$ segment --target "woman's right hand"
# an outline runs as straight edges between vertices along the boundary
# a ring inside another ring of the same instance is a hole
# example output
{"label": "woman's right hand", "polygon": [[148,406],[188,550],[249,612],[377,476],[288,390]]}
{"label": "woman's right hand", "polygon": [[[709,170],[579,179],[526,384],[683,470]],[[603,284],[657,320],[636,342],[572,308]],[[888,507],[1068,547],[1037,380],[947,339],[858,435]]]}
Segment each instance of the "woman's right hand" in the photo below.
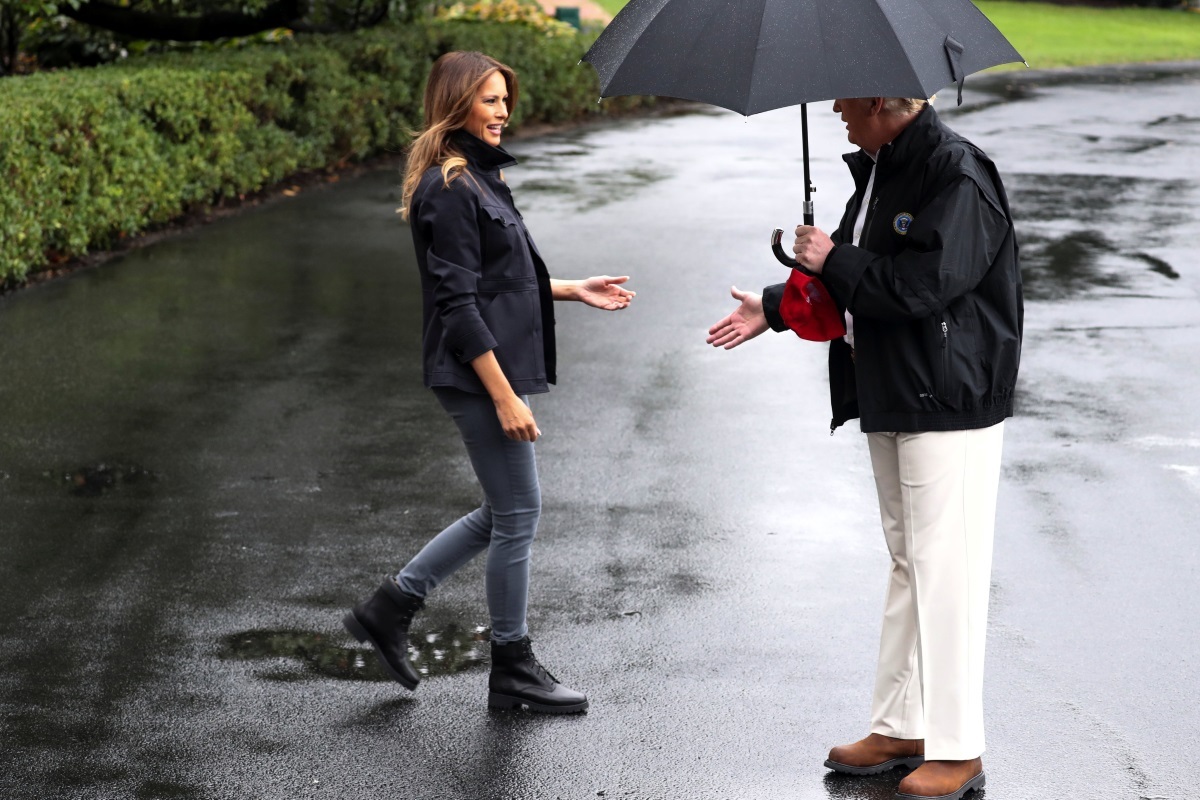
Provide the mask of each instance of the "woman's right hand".
{"label": "woman's right hand", "polygon": [[535,442],[542,433],[538,429],[531,410],[514,391],[505,377],[493,351],[488,350],[470,362],[495,405],[498,418],[504,433],[508,438],[518,441]]}
{"label": "woman's right hand", "polygon": [[535,442],[541,433],[538,428],[531,410],[517,395],[512,394],[508,396],[494,401],[498,418],[505,434],[508,438],[519,441]]}

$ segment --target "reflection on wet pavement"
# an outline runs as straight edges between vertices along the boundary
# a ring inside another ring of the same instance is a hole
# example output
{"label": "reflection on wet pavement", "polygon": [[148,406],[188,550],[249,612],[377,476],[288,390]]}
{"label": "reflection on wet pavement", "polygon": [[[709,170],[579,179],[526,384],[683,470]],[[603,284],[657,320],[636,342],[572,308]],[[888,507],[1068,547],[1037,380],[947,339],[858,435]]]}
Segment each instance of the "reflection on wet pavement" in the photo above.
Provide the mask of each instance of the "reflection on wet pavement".
{"label": "reflection on wet pavement", "polygon": [[521,196],[553,195],[570,203],[576,211],[581,212],[597,209],[603,206],[629,198],[648,185],[662,181],[670,177],[668,173],[648,163],[634,163],[620,169],[556,176],[548,163],[543,177],[531,177],[523,181],[520,186]]}
{"label": "reflection on wet pavement", "polygon": [[1189,125],[1194,126],[1200,124],[1200,117],[1191,117],[1181,114],[1176,114],[1162,117],[1147,123],[1147,127],[1157,127],[1163,125]]}
{"label": "reflection on wet pavement", "polygon": [[197,788],[155,780],[146,780],[141,783],[136,792],[136,800],[188,800],[192,798],[199,798],[204,796]]}
{"label": "reflection on wet pavement", "polygon": [[358,728],[394,730],[402,719],[414,706],[415,700],[414,695],[406,693],[374,705],[346,720],[342,726],[346,728]]}
{"label": "reflection on wet pavement", "polygon": [[[830,800],[894,800],[898,784],[909,771],[901,768],[880,775],[866,776],[853,776],[830,771],[824,776],[823,784]],[[983,799],[984,791],[978,791],[969,797]]]}
{"label": "reflection on wet pavement", "polygon": [[[273,659],[291,659],[299,663],[258,673],[258,677],[274,681],[295,681],[315,676],[356,681],[391,681],[372,650],[343,646],[344,638],[314,632],[293,630],[252,630],[227,636],[220,643],[218,657],[227,660],[251,661]],[[451,674],[471,669],[486,663],[489,632],[483,626],[469,630],[452,625],[439,632],[415,632],[410,645],[410,659],[421,674],[428,677]]]}
{"label": "reflection on wet pavement", "polygon": [[1155,272],[1173,280],[1177,280],[1182,276],[1170,264],[1161,259],[1146,253],[1132,253],[1130,257],[1139,260],[1147,264],[1152,272]]}
{"label": "reflection on wet pavement", "polygon": [[[1028,300],[1061,300],[1102,289],[1127,288],[1149,267],[1149,271],[1173,280],[1180,276],[1173,265],[1141,249],[1158,244],[1152,232],[1157,226],[1167,227],[1186,221],[1187,214],[1174,200],[1189,189],[1185,181],[1141,179],[1129,177],[1067,174],[1059,175],[1015,173],[1008,178],[1011,203],[1023,222],[1019,233],[1026,294]],[[1139,221],[1150,233],[1125,241],[1113,239]]]}
{"label": "reflection on wet pavement", "polygon": [[1027,299],[1053,300],[1086,293],[1100,287],[1119,287],[1127,285],[1127,276],[1120,272],[1105,272],[1102,256],[1116,252],[1116,248],[1099,233],[1092,231],[1073,231],[1060,238],[1052,239],[1028,232],[1022,239],[1023,273]]}
{"label": "reflection on wet pavement", "polygon": [[128,463],[100,462],[94,465],[87,465],[64,471],[48,471],[43,475],[65,484],[74,495],[93,497],[121,486],[150,482],[157,479],[156,475],[138,464]]}

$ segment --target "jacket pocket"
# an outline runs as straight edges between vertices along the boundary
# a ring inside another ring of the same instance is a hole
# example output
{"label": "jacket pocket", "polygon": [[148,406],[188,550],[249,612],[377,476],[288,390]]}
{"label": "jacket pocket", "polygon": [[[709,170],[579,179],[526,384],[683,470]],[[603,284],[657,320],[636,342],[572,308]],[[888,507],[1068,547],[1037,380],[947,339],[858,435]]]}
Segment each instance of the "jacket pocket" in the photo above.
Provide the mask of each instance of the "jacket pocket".
{"label": "jacket pocket", "polygon": [[987,394],[987,390],[981,354],[977,350],[977,337],[973,331],[963,328],[958,324],[952,325],[946,320],[941,320],[939,333],[941,337],[940,368],[938,379],[938,397],[949,409],[962,410],[977,407]]}
{"label": "jacket pocket", "polygon": [[492,279],[524,278],[536,274],[524,224],[513,208],[496,205],[481,205],[482,212],[479,220],[481,253],[484,266],[484,275]]}
{"label": "jacket pocket", "polygon": [[537,287],[535,276],[514,278],[499,278],[479,279],[477,288],[478,294],[496,294],[508,292],[529,291],[535,291]]}
{"label": "jacket pocket", "polygon": [[511,381],[545,380],[545,372],[540,320],[539,298],[536,279],[530,278],[480,280],[479,299],[480,314],[496,341],[495,354],[506,377]]}
{"label": "jacket pocket", "polygon": [[486,204],[481,204],[481,208],[488,217],[504,226],[515,226],[520,227],[521,223],[521,219],[514,209],[502,205]]}
{"label": "jacket pocket", "polygon": [[941,342],[940,340],[940,370],[938,380],[938,397],[945,400],[946,396],[947,379],[950,367],[949,338],[949,331],[948,324],[944,319],[940,321]]}

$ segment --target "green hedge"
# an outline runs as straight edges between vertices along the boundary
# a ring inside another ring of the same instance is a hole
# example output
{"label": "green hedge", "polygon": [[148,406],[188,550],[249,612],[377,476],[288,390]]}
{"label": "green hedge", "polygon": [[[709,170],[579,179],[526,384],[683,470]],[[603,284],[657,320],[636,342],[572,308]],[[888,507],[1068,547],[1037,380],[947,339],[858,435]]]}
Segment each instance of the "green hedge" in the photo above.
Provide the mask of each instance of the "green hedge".
{"label": "green hedge", "polygon": [[[516,68],[522,80],[522,96],[512,122],[562,122],[598,112],[596,79],[590,67],[576,65],[592,36],[550,38],[521,26],[479,22],[445,22],[322,37],[299,37],[293,42],[244,49],[149,57],[110,66],[0,79],[0,257],[0,283],[19,283],[33,270],[95,250],[228,198],[267,187],[298,171],[325,168],[403,147],[420,120],[420,93],[430,64],[440,53],[457,49],[483,50]],[[605,102],[604,109],[627,108],[642,101]]]}

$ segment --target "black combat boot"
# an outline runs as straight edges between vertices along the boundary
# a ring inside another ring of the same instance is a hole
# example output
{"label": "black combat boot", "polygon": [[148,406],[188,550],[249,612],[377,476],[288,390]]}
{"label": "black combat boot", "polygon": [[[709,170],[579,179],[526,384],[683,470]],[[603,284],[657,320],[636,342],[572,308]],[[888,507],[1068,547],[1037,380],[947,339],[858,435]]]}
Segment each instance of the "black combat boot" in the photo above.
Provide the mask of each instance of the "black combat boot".
{"label": "black combat boot", "polygon": [[392,577],[387,577],[381,587],[367,600],[354,607],[343,619],[344,626],[360,642],[370,642],[389,675],[410,690],[414,690],[421,679],[408,657],[409,630],[414,614],[424,606],[423,599],[403,592]]}
{"label": "black combat boot", "polygon": [[561,685],[537,660],[533,654],[530,639],[525,637],[515,642],[502,644],[492,641],[491,646],[491,671],[489,679],[489,707],[499,709],[511,709],[526,706],[532,711],[556,714],[576,713],[586,710],[589,704],[585,695]]}

